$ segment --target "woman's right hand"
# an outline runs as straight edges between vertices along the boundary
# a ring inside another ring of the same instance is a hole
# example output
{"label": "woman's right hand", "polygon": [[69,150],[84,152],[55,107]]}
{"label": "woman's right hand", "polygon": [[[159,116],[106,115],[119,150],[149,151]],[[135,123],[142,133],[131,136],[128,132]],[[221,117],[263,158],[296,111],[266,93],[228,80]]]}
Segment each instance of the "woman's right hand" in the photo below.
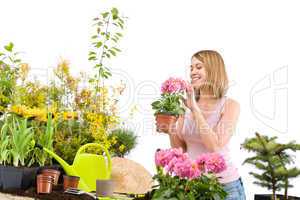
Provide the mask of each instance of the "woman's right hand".
{"label": "woman's right hand", "polygon": [[192,111],[198,110],[200,109],[196,101],[195,96],[195,92],[193,86],[190,84],[187,85],[186,94],[187,98],[185,99],[183,99],[183,101],[186,107]]}

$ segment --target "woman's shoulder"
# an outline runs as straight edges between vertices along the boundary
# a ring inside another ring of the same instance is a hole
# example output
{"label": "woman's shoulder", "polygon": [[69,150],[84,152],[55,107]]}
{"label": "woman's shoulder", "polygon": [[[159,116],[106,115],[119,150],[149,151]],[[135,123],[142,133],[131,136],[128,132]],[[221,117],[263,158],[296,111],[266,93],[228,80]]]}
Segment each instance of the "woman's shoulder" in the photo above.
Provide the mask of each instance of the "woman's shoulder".
{"label": "woman's shoulder", "polygon": [[240,108],[240,105],[238,101],[230,97],[224,96],[224,100],[225,99],[222,111],[227,110],[238,110],[239,112]]}
{"label": "woman's shoulder", "polygon": [[230,97],[226,96],[224,96],[225,100],[225,103],[228,105],[235,106],[239,106],[239,102],[236,100]]}

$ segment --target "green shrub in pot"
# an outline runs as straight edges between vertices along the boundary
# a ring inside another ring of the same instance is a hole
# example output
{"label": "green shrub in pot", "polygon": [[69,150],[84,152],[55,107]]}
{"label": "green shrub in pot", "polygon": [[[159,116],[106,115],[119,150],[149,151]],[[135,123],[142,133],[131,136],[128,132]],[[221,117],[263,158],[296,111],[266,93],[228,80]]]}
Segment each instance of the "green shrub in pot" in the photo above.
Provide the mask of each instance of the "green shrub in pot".
{"label": "green shrub in pot", "polygon": [[[275,192],[284,189],[284,200],[288,200],[288,188],[292,186],[289,181],[291,178],[295,178],[300,175],[300,170],[296,167],[289,167],[293,162],[293,158],[289,151],[296,151],[300,150],[300,145],[293,141],[285,144],[277,142],[277,137],[270,137],[261,135],[256,132],[255,137],[246,139],[242,146],[242,147],[250,152],[256,153],[255,155],[246,159],[244,163],[250,164],[257,168],[261,173],[250,172],[250,174],[257,180],[253,183],[271,190],[272,190],[271,200],[276,200],[277,196]],[[270,199],[270,197],[266,197],[266,199]]]}
{"label": "green shrub in pot", "polygon": [[111,142],[110,152],[114,155],[112,156],[124,157],[124,156],[129,154],[132,149],[134,149],[137,143],[137,137],[134,133],[134,132],[128,129],[124,129],[120,128],[118,129],[116,129],[111,132],[108,137]]}

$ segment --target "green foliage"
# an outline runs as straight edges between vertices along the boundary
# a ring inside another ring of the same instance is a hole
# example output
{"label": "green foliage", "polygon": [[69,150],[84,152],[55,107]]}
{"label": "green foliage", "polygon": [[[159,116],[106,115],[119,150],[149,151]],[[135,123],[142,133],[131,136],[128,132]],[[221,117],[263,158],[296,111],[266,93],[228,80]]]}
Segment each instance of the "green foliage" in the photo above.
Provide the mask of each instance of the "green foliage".
{"label": "green foliage", "polygon": [[110,78],[112,75],[109,65],[110,63],[108,62],[111,58],[116,56],[121,51],[119,48],[119,41],[123,36],[123,30],[125,27],[125,21],[126,17],[121,16],[117,8],[113,8],[109,11],[102,12],[99,16],[93,19],[94,23],[95,33],[92,34],[91,39],[92,44],[90,50],[88,54],[88,59],[92,64],[94,68],[97,72],[94,76],[89,79],[89,82],[94,85],[96,95],[93,101],[98,102],[100,100],[96,98],[102,97],[102,107],[105,107],[106,101],[105,103],[103,92],[101,91],[101,87],[104,87],[104,80]]}
{"label": "green foliage", "polygon": [[42,86],[39,82],[35,80],[34,82],[27,82],[15,88],[17,94],[27,94],[25,95],[20,95],[14,98],[14,104],[25,105],[31,108],[36,108],[34,107],[40,108],[45,106],[45,101],[46,103],[47,98],[50,94],[50,92],[52,88],[48,88],[44,86]]}
{"label": "green foliage", "polygon": [[[112,75],[109,67],[109,60],[120,52],[119,45],[120,40],[123,36],[123,32],[125,25],[125,17],[122,17],[116,8],[112,8],[107,12],[100,13],[98,17],[93,20],[94,24],[95,30],[91,39],[92,45],[89,54],[89,59],[92,63],[96,71],[95,75],[89,75],[82,73],[78,76],[72,76],[69,61],[62,59],[54,70],[54,78],[50,81],[48,85],[44,85],[38,80],[31,80],[27,77],[30,70],[29,65],[21,62],[15,50],[14,44],[10,43],[4,46],[0,51],[0,126],[2,130],[0,145],[0,163],[5,164],[12,165],[14,159],[16,165],[42,165],[51,164],[51,159],[49,155],[37,148],[31,148],[35,141],[43,146],[53,150],[64,159],[71,164],[77,151],[84,144],[92,142],[99,142],[108,149],[115,152],[119,155],[128,153],[134,146],[131,142],[130,137],[120,145],[114,144],[118,149],[114,150],[108,140],[108,133],[120,125],[120,119],[118,111],[118,101],[125,88],[125,84],[113,86],[104,85],[104,79],[108,79]],[[18,149],[12,142],[15,136],[26,137],[31,138],[31,143],[26,145],[27,141],[20,146],[24,149]],[[28,133],[22,135],[12,134],[23,131]],[[47,117],[48,112],[52,112],[52,118]],[[22,119],[27,119],[25,129]],[[16,117],[15,121],[12,120],[12,116]],[[14,126],[17,121],[21,124]],[[26,158],[23,152],[27,153]],[[119,147],[124,150],[119,151]]]}
{"label": "green foliage", "polygon": [[10,153],[8,149],[10,140],[10,136],[8,135],[7,130],[8,129],[7,125],[1,127],[0,144],[0,164],[3,165],[4,165],[9,162],[9,159]]}
{"label": "green foliage", "polygon": [[[47,118],[47,122],[46,126],[41,126],[40,124],[37,128],[34,124],[33,126],[35,129],[36,133],[35,135],[37,143],[42,146],[52,151],[53,150],[54,134],[55,124],[52,118],[52,113],[49,112]],[[51,164],[51,158],[49,154],[38,148],[34,148],[33,150],[32,157],[34,160],[31,160],[36,162],[41,166],[45,166],[45,164]],[[38,133],[37,134],[38,131],[43,131]]]}
{"label": "green foliage", "polygon": [[3,113],[3,111],[9,104],[13,99],[14,90],[16,83],[16,82],[18,75],[18,63],[19,65],[21,61],[22,60],[17,57],[18,53],[19,52],[14,52],[14,47],[13,43],[8,43],[10,44],[5,45],[3,51],[0,51],[0,113]]}
{"label": "green foliage", "polygon": [[12,123],[8,125],[12,135],[11,136],[12,139],[11,144],[11,149],[10,151],[12,156],[13,164],[16,167],[21,166],[25,166],[25,162],[28,157],[30,151],[33,149],[34,145],[34,134],[31,127],[29,128],[28,129],[27,123],[27,119],[17,120],[19,119],[13,118]]}
{"label": "green foliage", "polygon": [[212,174],[201,175],[200,177],[192,180],[186,179],[182,179],[177,176],[172,176],[163,174],[162,168],[158,168],[158,174],[154,175],[154,180],[159,181],[159,186],[155,190],[153,195],[152,200],[194,200],[198,199],[205,200],[214,200],[216,199],[223,200],[226,198],[227,194],[223,187],[219,182],[216,176]]}
{"label": "green foliage", "polygon": [[176,116],[184,114],[185,110],[181,101],[182,97],[182,94],[172,94],[164,93],[166,94],[162,94],[160,99],[156,101],[155,101],[150,105],[152,105],[152,109],[155,110],[155,114],[165,114],[174,115]]}
{"label": "green foliage", "polygon": [[[79,121],[74,120],[71,120],[67,121],[61,121],[57,124],[57,128],[55,138],[54,148],[56,153],[64,159],[67,163],[72,164],[78,149],[83,145],[87,143],[94,142],[94,140],[91,134],[86,130],[84,130],[85,125],[80,123]],[[83,127],[82,129],[80,128]]]}
{"label": "green foliage", "polygon": [[134,133],[133,131],[124,129],[116,129],[111,132],[108,137],[109,140],[112,140],[112,144],[109,150],[114,156],[123,157],[126,155],[128,155],[131,150],[134,149],[137,143],[137,137]]}
{"label": "green foliage", "polygon": [[2,51],[0,51],[0,65],[8,65],[13,67],[14,68],[18,67],[16,65],[20,63],[21,63],[21,59],[18,58],[18,56],[19,52],[14,52],[14,44],[11,42],[4,46],[4,50]]}
{"label": "green foliage", "polygon": [[98,17],[94,18],[94,22],[95,32],[91,37],[92,43],[92,47],[89,53],[89,61],[91,61],[96,69],[97,69],[98,73],[93,80],[99,84],[100,79],[107,79],[112,75],[110,70],[106,61],[113,57],[117,56],[117,54],[122,51],[118,47],[119,40],[123,36],[122,32],[124,28],[125,21],[125,17],[120,16],[119,12],[117,8],[113,8],[108,12],[106,11],[101,13]]}
{"label": "green foliage", "polygon": [[83,145],[90,142],[87,142],[87,138],[86,137],[81,135],[73,134],[73,136],[68,138],[68,140],[59,140],[55,145],[55,152],[64,159],[67,163],[72,164],[78,149]]}
{"label": "green foliage", "polygon": [[[68,87],[69,83],[75,82],[78,80],[71,77],[66,69],[67,64],[61,65],[62,73],[56,74],[62,84],[61,87],[66,86],[62,93],[57,89],[57,85],[50,90],[50,99],[57,103],[59,108],[68,107],[79,112],[83,116],[89,115],[94,116],[89,119],[82,118],[81,121],[75,120],[69,120],[66,122],[59,121],[56,131],[55,137],[54,148],[57,154],[59,155],[69,163],[72,163],[75,155],[80,146],[90,142],[100,142],[106,147],[115,152],[120,151],[112,148],[110,146],[107,142],[106,134],[109,132],[107,127],[113,127],[117,120],[117,116],[113,113],[107,113],[106,111],[111,111],[116,110],[113,102],[116,102],[116,98],[112,100],[108,98],[108,93],[104,84],[104,80],[110,78],[112,75],[109,66],[109,61],[120,53],[119,44],[120,40],[123,36],[123,32],[125,27],[125,21],[126,17],[121,16],[117,8],[113,8],[98,14],[100,15],[93,20],[93,32],[91,38],[91,45],[90,50],[88,53],[88,59],[92,64],[96,71],[95,76],[87,77],[91,86],[81,91],[77,90],[72,90]],[[58,102],[65,102],[64,99],[71,99],[74,97],[76,105],[72,104],[64,105]],[[96,113],[103,113],[110,119],[107,123],[103,120],[98,119],[99,114]],[[61,98],[66,91],[70,91],[65,98]],[[101,126],[106,124],[109,126]],[[119,145],[115,144],[116,148]]]}
{"label": "green foliage", "polygon": [[255,156],[247,158],[244,162],[250,164],[254,166],[262,172],[260,173],[249,172],[251,175],[256,178],[255,184],[259,185],[273,191],[273,200],[276,198],[276,191],[279,191],[284,188],[285,192],[285,198],[287,200],[288,188],[293,186],[289,184],[289,178],[294,178],[300,175],[300,170],[294,167],[290,168],[286,167],[293,162],[292,156],[288,152],[289,150],[294,152],[300,150],[300,145],[294,141],[284,144],[276,142],[277,137],[273,137],[263,136],[256,132],[256,137],[246,139],[242,146],[242,147],[251,152],[255,152]]}
{"label": "green foliage", "polygon": [[18,117],[14,115],[5,116],[5,121],[1,128],[0,143],[0,164],[7,165],[12,165],[16,167],[25,166],[29,167],[35,165],[44,166],[46,162],[50,163],[51,158],[47,153],[38,149],[34,147],[36,142],[52,150],[53,136],[53,126],[51,117],[48,120],[47,125],[40,125],[40,128],[44,126],[42,135],[36,133],[37,130],[30,120]]}

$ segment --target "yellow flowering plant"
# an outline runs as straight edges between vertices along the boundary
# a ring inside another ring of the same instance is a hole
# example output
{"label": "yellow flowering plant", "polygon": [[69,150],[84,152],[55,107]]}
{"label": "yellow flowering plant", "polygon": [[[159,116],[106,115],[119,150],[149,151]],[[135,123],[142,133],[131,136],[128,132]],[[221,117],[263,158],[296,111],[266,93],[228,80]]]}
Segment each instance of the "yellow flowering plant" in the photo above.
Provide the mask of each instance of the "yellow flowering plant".
{"label": "yellow flowering plant", "polygon": [[[95,69],[94,74],[87,75],[83,73],[78,76],[73,76],[69,61],[62,58],[52,72],[54,76],[46,85],[37,80],[31,80],[29,77],[31,70],[29,65],[21,61],[14,52],[14,47],[13,43],[8,43],[0,53],[0,113],[6,114],[6,116],[14,116],[28,121],[28,125],[33,131],[36,137],[44,138],[42,134],[47,130],[47,125],[51,116],[51,126],[53,126],[53,143],[50,144],[54,149],[62,158],[71,163],[78,148],[87,143],[94,142],[98,142],[102,144],[117,156],[123,156],[129,152],[134,146],[132,142],[122,141],[124,134],[117,134],[113,131],[120,127],[122,120],[119,113],[118,104],[119,100],[122,96],[126,86],[123,82],[112,86],[106,84],[105,80],[112,76],[109,66],[109,60],[117,55],[121,51],[118,47],[118,43],[123,35],[122,32],[125,26],[125,18],[121,16],[119,12],[115,7],[107,12],[102,12],[99,16],[94,19],[94,32],[91,38],[91,48],[89,52],[89,60]],[[0,129],[3,124],[0,119]],[[47,162],[47,159],[43,159],[43,163]],[[89,151],[96,151],[93,148]]]}

